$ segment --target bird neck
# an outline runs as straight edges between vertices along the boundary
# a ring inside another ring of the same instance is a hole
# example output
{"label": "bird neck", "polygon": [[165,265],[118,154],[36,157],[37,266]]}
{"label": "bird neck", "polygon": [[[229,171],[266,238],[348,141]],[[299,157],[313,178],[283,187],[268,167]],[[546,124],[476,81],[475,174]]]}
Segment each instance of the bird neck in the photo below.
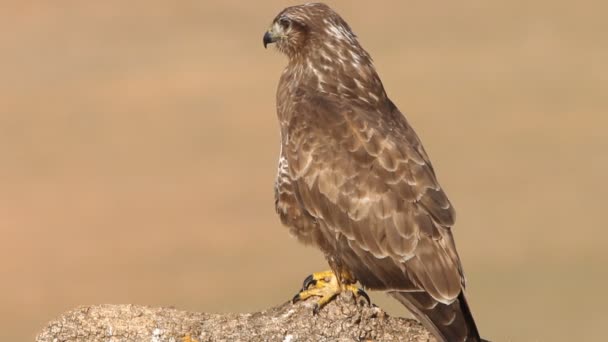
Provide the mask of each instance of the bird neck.
{"label": "bird neck", "polygon": [[297,58],[290,58],[289,62],[282,75],[279,87],[292,95],[297,94],[298,89],[342,98],[363,103],[369,105],[375,105],[387,99],[382,83],[374,67],[370,55],[358,45],[336,47],[337,45],[326,43],[300,54]]}

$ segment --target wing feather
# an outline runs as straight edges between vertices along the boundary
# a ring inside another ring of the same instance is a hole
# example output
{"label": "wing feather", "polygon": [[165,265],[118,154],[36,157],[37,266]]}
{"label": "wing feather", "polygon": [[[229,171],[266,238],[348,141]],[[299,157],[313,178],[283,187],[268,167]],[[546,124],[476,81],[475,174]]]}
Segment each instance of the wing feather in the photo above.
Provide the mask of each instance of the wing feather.
{"label": "wing feather", "polygon": [[[345,253],[345,261],[364,286],[380,289],[401,289],[414,286],[426,291],[439,302],[449,303],[457,297],[464,282],[459,259],[454,246],[450,229],[454,222],[454,210],[437,181],[432,167],[418,138],[399,111],[392,104],[380,113],[354,107],[344,108],[337,102],[317,98],[310,101],[299,101],[288,129],[287,147],[290,171],[296,184],[302,206],[309,214],[322,223],[319,229],[326,229],[329,235],[335,236],[336,249]],[[402,280],[406,277],[409,283]]]}

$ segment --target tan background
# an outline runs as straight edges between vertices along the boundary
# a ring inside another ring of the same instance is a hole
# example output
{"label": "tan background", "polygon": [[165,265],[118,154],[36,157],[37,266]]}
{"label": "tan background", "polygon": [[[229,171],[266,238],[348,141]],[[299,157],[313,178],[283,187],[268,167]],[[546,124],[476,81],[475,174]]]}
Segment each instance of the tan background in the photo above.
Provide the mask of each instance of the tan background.
{"label": "tan background", "polygon": [[[278,151],[278,134],[274,106],[275,87],[286,60],[277,52],[262,49],[262,35],[270,21],[288,2],[124,1],[14,1],[1,4],[0,25],[0,341],[29,341],[48,320],[77,305],[99,303],[130,303],[171,306],[197,311],[254,311],[290,299],[306,274],[326,267],[319,253],[292,240],[274,214],[272,189]],[[374,59],[390,96],[408,115],[421,137],[459,214],[455,235],[469,281],[469,297],[482,334],[497,341],[600,341],[605,331],[608,301],[606,204],[608,197],[607,175],[608,56],[606,4],[562,1],[420,1],[364,2],[337,1],[331,4],[346,18]],[[379,292],[372,299],[398,315],[406,312]]]}

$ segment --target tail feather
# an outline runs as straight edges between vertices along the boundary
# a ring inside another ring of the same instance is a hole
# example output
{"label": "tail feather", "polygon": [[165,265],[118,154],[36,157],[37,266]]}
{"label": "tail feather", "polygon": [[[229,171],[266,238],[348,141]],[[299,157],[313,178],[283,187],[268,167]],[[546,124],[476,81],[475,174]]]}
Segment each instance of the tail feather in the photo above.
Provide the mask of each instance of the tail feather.
{"label": "tail feather", "polygon": [[438,302],[425,292],[404,292],[394,291],[389,293],[410,310],[421,322],[424,326],[428,329],[442,342],[482,342],[471,312],[463,291],[454,302],[448,305]]}

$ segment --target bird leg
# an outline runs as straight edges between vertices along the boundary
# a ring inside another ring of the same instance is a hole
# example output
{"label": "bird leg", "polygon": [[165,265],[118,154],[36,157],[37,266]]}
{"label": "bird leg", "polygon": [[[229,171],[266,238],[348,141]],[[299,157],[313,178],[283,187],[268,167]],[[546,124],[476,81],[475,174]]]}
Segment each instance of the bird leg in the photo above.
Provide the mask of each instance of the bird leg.
{"label": "bird leg", "polygon": [[357,303],[359,302],[360,298],[364,298],[369,306],[371,303],[369,296],[361,289],[354,285],[356,281],[350,274],[343,274],[340,280],[332,270],[310,274],[304,281],[301,291],[293,297],[292,302],[294,303],[305,300],[311,297],[321,297],[315,304],[313,311],[315,315],[328,303],[333,300],[336,296],[342,292],[351,292]]}

